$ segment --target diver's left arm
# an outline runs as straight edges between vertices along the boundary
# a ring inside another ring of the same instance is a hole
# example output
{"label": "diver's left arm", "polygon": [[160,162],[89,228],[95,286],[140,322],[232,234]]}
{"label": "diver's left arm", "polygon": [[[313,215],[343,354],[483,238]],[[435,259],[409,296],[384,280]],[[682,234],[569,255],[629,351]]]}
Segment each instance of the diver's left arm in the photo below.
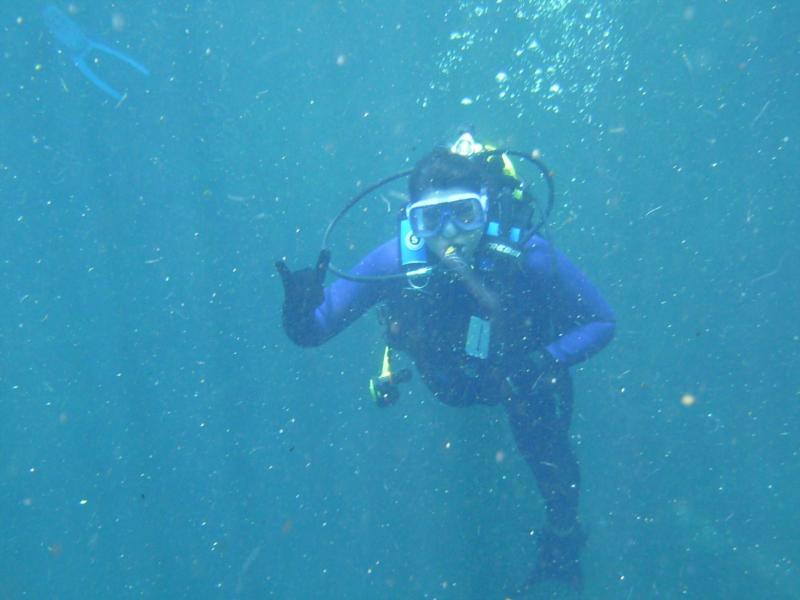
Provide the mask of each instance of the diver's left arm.
{"label": "diver's left arm", "polygon": [[552,358],[558,365],[569,367],[589,358],[607,345],[613,337],[615,329],[615,316],[612,310],[597,288],[580,270],[573,262],[543,241],[526,253],[526,266],[529,273],[539,283],[540,291],[544,296],[553,326],[554,338],[547,341],[543,349],[545,359]]}

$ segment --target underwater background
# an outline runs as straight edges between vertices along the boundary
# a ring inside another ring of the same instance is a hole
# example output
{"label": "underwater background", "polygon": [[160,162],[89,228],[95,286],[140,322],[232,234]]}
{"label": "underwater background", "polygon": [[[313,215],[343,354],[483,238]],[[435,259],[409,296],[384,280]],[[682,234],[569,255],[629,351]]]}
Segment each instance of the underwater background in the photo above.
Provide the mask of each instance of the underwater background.
{"label": "underwater background", "polygon": [[[406,168],[469,124],[480,141],[525,151],[538,150],[556,176],[557,202],[548,226],[553,242],[587,272],[618,313],[618,335],[607,349],[577,369],[573,441],[582,466],[581,516],[589,536],[583,559],[587,598],[799,598],[800,554],[800,245],[797,240],[800,175],[800,3],[786,0],[628,1],[514,0],[164,1],[56,3],[72,28],[47,19],[46,3],[6,0],[0,6],[0,510],[0,598],[503,598],[529,571],[544,510],[532,477],[516,452],[500,408],[451,409],[432,400],[415,377],[396,406],[380,410],[370,400],[366,382],[379,371],[382,349],[380,325],[370,314],[320,349],[294,348],[280,328],[282,292],[273,261],[285,257],[294,269],[314,262],[327,222],[364,186]],[[401,189],[371,197],[335,231],[334,261],[344,266],[392,233]],[[73,64],[95,42],[123,52],[148,72],[95,47],[86,62],[97,82]],[[120,91],[121,100],[100,88],[100,80]]]}

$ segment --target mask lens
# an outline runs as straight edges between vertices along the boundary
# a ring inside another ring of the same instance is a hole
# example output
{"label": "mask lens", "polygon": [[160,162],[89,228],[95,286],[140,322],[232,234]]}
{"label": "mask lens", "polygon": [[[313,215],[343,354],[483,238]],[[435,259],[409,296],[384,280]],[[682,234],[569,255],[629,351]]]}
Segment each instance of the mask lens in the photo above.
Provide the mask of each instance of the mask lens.
{"label": "mask lens", "polygon": [[437,234],[440,230],[443,223],[444,213],[443,209],[441,205],[426,205],[428,206],[411,207],[408,212],[408,215],[413,232],[420,237],[429,237]]}
{"label": "mask lens", "polygon": [[443,223],[445,212],[443,205],[432,205],[419,209],[419,216],[421,223],[421,230],[432,234],[440,229]]}
{"label": "mask lens", "polygon": [[471,198],[452,203],[449,205],[452,219],[456,226],[464,230],[470,231],[483,226],[484,222],[483,210],[479,200],[475,198]]}

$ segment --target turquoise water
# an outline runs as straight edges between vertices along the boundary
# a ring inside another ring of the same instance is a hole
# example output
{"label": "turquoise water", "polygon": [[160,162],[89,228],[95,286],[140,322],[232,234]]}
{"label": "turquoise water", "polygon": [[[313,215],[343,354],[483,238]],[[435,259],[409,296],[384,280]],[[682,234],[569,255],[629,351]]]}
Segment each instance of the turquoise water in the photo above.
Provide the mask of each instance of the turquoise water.
{"label": "turquoise water", "polygon": [[[0,598],[499,598],[526,574],[535,551],[530,533],[544,518],[532,478],[516,454],[502,413],[488,408],[457,410],[435,404],[415,380],[395,408],[373,407],[365,385],[381,364],[380,327],[371,315],[319,350],[292,348],[280,328],[281,289],[272,265],[281,256],[297,267],[314,261],[326,223],[359,187],[404,168],[468,123],[486,140],[521,150],[538,149],[556,175],[559,197],[549,228],[554,241],[592,276],[619,314],[618,336],[609,348],[576,370],[577,398],[573,434],[583,473],[581,514],[590,537],[583,557],[588,598],[794,598],[800,588],[799,442],[800,249],[795,238],[799,184],[800,6],[789,1],[627,2],[517,1],[489,2],[108,2],[59,4],[88,35],[128,54],[151,71],[147,77],[103,54],[91,68],[127,95],[118,103],[82,76],[48,33],[38,3],[9,0],[0,7],[3,76],[0,82],[0,360],[0,506],[5,514],[0,539]],[[338,232],[333,258],[348,262],[393,230],[387,211],[400,205],[399,192],[377,198]]]}

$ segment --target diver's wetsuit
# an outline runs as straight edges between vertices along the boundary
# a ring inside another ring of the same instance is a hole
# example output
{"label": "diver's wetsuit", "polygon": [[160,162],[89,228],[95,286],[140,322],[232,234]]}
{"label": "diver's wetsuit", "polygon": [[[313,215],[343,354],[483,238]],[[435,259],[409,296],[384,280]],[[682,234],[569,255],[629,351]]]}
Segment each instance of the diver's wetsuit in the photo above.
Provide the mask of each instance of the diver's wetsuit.
{"label": "diver's wetsuit", "polygon": [[[567,368],[591,356],[605,346],[614,335],[614,314],[596,288],[567,258],[539,236],[530,239],[521,258],[504,257],[496,268],[487,272],[474,271],[498,301],[491,311],[451,274],[439,269],[422,290],[413,290],[403,278],[367,283],[339,279],[326,288],[323,303],[311,314],[284,320],[289,337],[302,346],[315,346],[331,338],[375,304],[384,304],[390,346],[409,353],[434,397],[450,405],[504,404],[517,445],[534,475],[546,503],[548,524],[559,530],[569,530],[576,524],[579,480],[578,465],[570,447],[568,432],[572,408],[572,385]],[[352,270],[353,275],[372,276],[400,273],[399,243],[396,237],[375,249]],[[477,316],[492,322],[489,359],[474,358],[464,351],[470,317]],[[531,355],[542,349],[556,361],[555,369],[544,374],[531,367]]]}

